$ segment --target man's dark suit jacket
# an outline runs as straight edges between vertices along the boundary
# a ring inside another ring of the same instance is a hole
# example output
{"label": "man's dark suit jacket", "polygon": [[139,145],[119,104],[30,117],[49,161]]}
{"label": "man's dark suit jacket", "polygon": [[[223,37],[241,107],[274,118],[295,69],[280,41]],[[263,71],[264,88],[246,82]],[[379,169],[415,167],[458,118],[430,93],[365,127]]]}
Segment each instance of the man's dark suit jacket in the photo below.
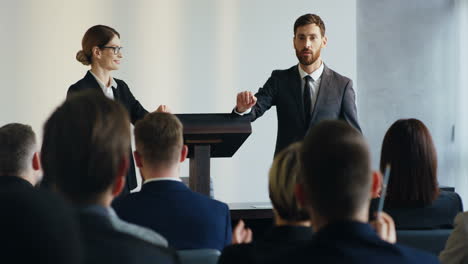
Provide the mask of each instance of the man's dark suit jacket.
{"label": "man's dark suit jacket", "polygon": [[345,221],[331,224],[319,230],[314,236],[312,240],[304,245],[299,246],[296,250],[284,258],[279,258],[269,263],[323,263],[332,264],[336,263],[389,264],[425,263],[426,264],[439,263],[438,259],[434,256],[428,253],[396,244],[390,244],[380,239],[370,225],[362,223]]}
{"label": "man's dark suit jacket", "polygon": [[460,197],[456,192],[441,191],[437,199],[429,205],[424,207],[398,208],[391,208],[385,207],[384,211],[388,213],[394,220],[397,229],[407,229],[411,230],[422,229],[450,229],[454,228],[454,220],[457,214],[463,211],[463,205]]}
{"label": "man's dark suit jacket", "polygon": [[192,191],[181,182],[168,180],[144,183],[140,192],[132,193],[113,204],[115,210],[120,218],[131,223],[149,228],[157,232],[167,239],[170,246],[176,249],[191,249],[208,248],[221,250],[227,245],[231,243],[231,225],[230,214],[228,205]]}
{"label": "man's dark suit jacket", "polygon": [[[148,113],[139,102],[139,101],[135,99],[128,86],[124,81],[114,78],[117,84],[117,89],[113,88],[114,99],[119,102],[125,107],[129,114],[132,124],[134,124],[141,119]],[[103,92],[97,81],[92,74],[88,71],[84,77],[84,78],[69,87],[67,94],[67,98],[72,94],[76,92],[92,89],[97,91],[103,93]],[[130,165],[126,180],[127,180],[127,187],[125,191],[128,192],[133,189],[137,186],[135,167],[133,160],[132,152],[130,154]]]}
{"label": "man's dark suit jacket", "polygon": [[360,127],[358,123],[355,99],[355,94],[352,81],[348,78],[341,75],[330,69],[325,64],[322,75],[318,94],[310,120],[305,119],[301,81],[298,64],[286,70],[275,70],[265,84],[256,94],[257,102],[249,115],[253,121],[264,114],[271,106],[276,106],[278,123],[278,128],[275,155],[292,143],[303,139],[309,128],[323,120],[334,119],[339,119],[344,120],[360,131]]}
{"label": "man's dark suit jacket", "polygon": [[85,255],[85,264],[115,263],[130,264],[153,263],[166,263],[168,264],[179,263],[176,253],[172,250],[154,245],[130,235],[115,230],[108,218],[102,215],[96,213],[81,211],[77,211],[82,236]]}
{"label": "man's dark suit jacket", "polygon": [[32,184],[22,178],[15,176],[0,176],[0,191],[22,190],[33,190],[34,188]]}
{"label": "man's dark suit jacket", "polygon": [[266,234],[262,240],[247,244],[240,244],[228,246],[223,250],[218,263],[221,264],[234,264],[243,263],[247,264],[256,263],[268,263],[279,257],[286,257],[293,250],[297,247],[312,239],[313,235],[312,229],[310,227],[296,226],[281,226],[279,227],[274,227],[270,232]]}

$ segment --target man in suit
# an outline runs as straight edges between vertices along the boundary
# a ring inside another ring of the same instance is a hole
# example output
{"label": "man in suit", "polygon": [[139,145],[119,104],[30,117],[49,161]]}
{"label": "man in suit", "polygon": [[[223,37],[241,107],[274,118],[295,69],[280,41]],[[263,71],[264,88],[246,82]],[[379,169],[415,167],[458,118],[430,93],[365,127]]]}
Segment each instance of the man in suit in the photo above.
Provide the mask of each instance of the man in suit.
{"label": "man in suit", "polygon": [[141,191],[133,193],[114,203],[114,207],[118,215],[124,220],[147,227],[160,233],[167,238],[170,246],[177,249],[191,249],[204,248],[221,249],[231,243],[231,223],[228,205],[192,191],[179,179],[180,164],[187,158],[187,146],[183,145],[183,130],[181,122],[174,115],[166,113],[151,113],[136,124],[134,133],[135,135],[136,149],[134,153],[136,164],[139,168],[144,181]]}
{"label": "man in suit", "polygon": [[0,127],[0,190],[23,189],[31,189],[40,182],[42,175],[39,153],[35,134],[31,127],[27,125],[16,123],[11,123]]}
{"label": "man in suit", "polygon": [[298,18],[294,25],[294,33],[293,44],[299,64],[285,70],[275,70],[262,88],[254,95],[248,91],[241,92],[237,96],[237,102],[234,112],[241,115],[248,115],[252,122],[263,114],[272,106],[276,106],[278,123],[278,128],[275,155],[291,143],[301,140],[310,128],[322,120],[333,119],[340,119],[344,120],[359,130],[353,83],[350,79],[339,74],[327,67],[323,62],[321,56],[321,49],[326,47],[327,41],[325,34],[325,25],[319,16],[312,14],[307,14]]}
{"label": "man in suit", "polygon": [[167,241],[158,234],[148,229],[131,224],[119,219],[110,206],[113,199],[121,192],[125,182],[125,177],[129,162],[128,157],[130,138],[129,117],[123,106],[94,91],[87,91],[73,95],[54,111],[45,124],[41,157],[45,176],[56,190],[75,206],[78,212],[81,231],[83,236],[87,263],[111,263],[111,259],[121,263],[170,263],[174,263],[173,253],[162,247],[167,245]]}
{"label": "man in suit", "polygon": [[[390,243],[396,240],[395,227],[391,217],[384,213],[378,214],[372,228],[368,223],[368,213],[371,195],[380,188],[380,173],[371,171],[370,153],[367,145],[361,133],[343,121],[323,121],[312,128],[310,132],[305,137],[300,156],[303,169],[301,182],[296,189],[297,197],[311,217],[311,225],[316,232],[310,242],[298,248],[286,258],[289,263],[304,263],[306,259],[318,263],[439,263],[435,256],[402,246]],[[285,263],[286,259],[279,259],[277,263]]]}

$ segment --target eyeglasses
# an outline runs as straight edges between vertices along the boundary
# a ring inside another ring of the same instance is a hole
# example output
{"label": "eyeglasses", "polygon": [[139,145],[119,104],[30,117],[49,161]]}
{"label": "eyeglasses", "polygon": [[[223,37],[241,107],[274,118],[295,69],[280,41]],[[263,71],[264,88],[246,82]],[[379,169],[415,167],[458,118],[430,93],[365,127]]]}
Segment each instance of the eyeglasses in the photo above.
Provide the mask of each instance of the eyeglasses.
{"label": "eyeglasses", "polygon": [[120,53],[121,49],[123,49],[123,47],[106,46],[104,46],[100,49],[110,48],[108,49],[113,49],[113,53],[116,55]]}

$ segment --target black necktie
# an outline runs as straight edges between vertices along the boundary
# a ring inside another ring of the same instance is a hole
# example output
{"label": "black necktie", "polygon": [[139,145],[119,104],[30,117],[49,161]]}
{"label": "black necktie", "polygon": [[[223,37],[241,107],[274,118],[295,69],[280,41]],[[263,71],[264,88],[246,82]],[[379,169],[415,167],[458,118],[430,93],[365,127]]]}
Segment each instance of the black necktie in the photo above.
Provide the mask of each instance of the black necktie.
{"label": "black necktie", "polygon": [[306,122],[309,122],[311,118],[311,106],[312,102],[311,97],[311,90],[312,88],[310,83],[312,80],[311,76],[308,75],[304,77],[305,82],[303,94],[304,109],[305,117]]}

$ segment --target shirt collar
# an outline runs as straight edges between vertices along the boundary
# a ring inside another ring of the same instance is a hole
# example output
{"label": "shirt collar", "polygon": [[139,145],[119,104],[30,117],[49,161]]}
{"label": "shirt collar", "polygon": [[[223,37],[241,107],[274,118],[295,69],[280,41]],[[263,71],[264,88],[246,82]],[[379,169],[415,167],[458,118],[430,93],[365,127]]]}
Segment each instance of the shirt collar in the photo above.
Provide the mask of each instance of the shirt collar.
{"label": "shirt collar", "polygon": [[162,177],[160,178],[153,178],[146,180],[145,180],[143,184],[145,184],[151,182],[167,180],[181,182],[183,181],[179,178],[171,177]]}
{"label": "shirt collar", "polygon": [[117,84],[114,78],[111,77],[111,83],[109,87],[106,87],[104,83],[102,83],[100,79],[91,71],[89,71],[93,76],[96,80],[102,90],[104,91],[108,88],[112,88],[110,87],[117,89]]}
{"label": "shirt collar", "polygon": [[298,64],[298,68],[300,75],[301,79],[305,79],[303,78],[308,75],[312,77],[313,81],[317,81],[321,76],[323,72],[324,68],[324,64],[322,60],[321,66],[316,70],[310,74],[306,73],[300,66],[300,64]]}

